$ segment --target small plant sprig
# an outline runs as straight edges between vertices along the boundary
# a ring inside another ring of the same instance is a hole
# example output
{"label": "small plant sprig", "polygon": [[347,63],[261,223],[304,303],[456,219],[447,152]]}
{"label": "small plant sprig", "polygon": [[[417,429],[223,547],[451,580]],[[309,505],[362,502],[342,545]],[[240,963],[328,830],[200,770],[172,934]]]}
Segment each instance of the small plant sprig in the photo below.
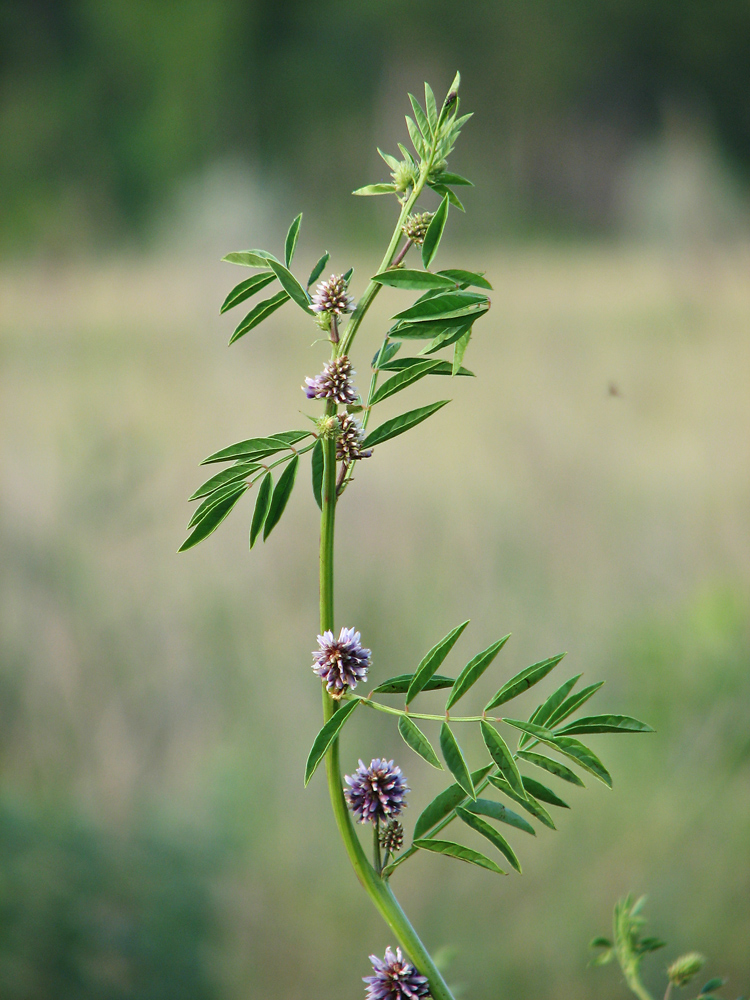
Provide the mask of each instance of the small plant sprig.
{"label": "small plant sprig", "polygon": [[[324,760],[333,813],[346,850],[359,880],[401,946],[372,959],[373,974],[365,978],[368,1000],[402,1000],[430,996],[435,1000],[453,1000],[447,984],[392,892],[393,873],[418,852],[458,859],[502,876],[508,873],[486,854],[445,837],[446,827],[458,821],[463,829],[484,839],[514,871],[521,872],[520,860],[497,824],[532,835],[535,828],[516,808],[553,831],[556,827],[547,807],[569,808],[555,790],[520,769],[530,767],[576,787],[585,784],[570,764],[611,787],[612,777],[596,754],[576,737],[589,734],[649,732],[651,727],[628,716],[607,714],[571,718],[600,689],[602,681],[577,689],[580,673],[546,696],[527,720],[497,715],[497,710],[548,676],[564,657],[561,653],[524,668],[503,683],[491,699],[471,715],[454,715],[456,707],[493,663],[509,639],[507,634],[473,656],[455,677],[438,672],[469,623],[463,621],[432,647],[414,670],[380,681],[366,696],[355,692],[369,677],[374,658],[354,627],[334,628],[334,542],[336,510],[358,464],[373,457],[387,441],[416,427],[450,402],[444,398],[387,419],[368,431],[371,414],[381,403],[427,376],[474,377],[462,364],[476,323],[489,311],[491,285],[482,272],[454,268],[432,269],[452,206],[464,210],[453,188],[472,183],[449,169],[447,160],[469,115],[459,116],[458,73],[441,107],[425,83],[425,108],[410,94],[414,117],[405,118],[414,152],[399,144],[401,160],[379,150],[393,180],[360,188],[355,195],[395,195],[400,213],[383,259],[356,304],[350,293],[351,269],[320,281],[330,257],[324,252],[303,285],[291,271],[302,217],[297,215],[286,236],[283,261],[264,249],[229,253],[223,260],[255,271],[230,291],[220,310],[227,312],[278,281],[279,289],[254,305],[234,329],[231,345],[291,300],[326,338],[331,351],[319,374],[304,379],[303,391],[310,402],[322,401],[324,411],[311,417],[313,427],[250,438],[213,453],[203,463],[226,466],[196,490],[190,500],[201,501],[190,521],[191,533],[180,549],[189,549],[212,533],[253,486],[258,490],[249,530],[250,549],[262,534],[265,542],[283,515],[294,486],[301,457],[310,453],[313,496],[321,511],[319,562],[320,632],[312,666],[322,686],[323,725],[313,743],[303,776],[306,785]],[[378,757],[341,776],[339,737],[359,708],[391,716],[406,746],[431,767],[449,772],[453,781],[419,814],[407,847],[401,819],[410,787],[396,761]],[[381,288],[420,293],[413,303],[397,309],[372,361],[369,388],[363,396],[357,388],[351,355],[356,335]],[[479,768],[471,768],[454,732],[462,725],[478,726],[487,756]],[[441,690],[449,692],[440,715],[413,711],[418,695]],[[414,211],[426,187],[441,198],[435,211]],[[371,855],[360,840],[354,820],[373,829]],[[438,725],[442,762],[423,729]],[[400,356],[403,346],[423,345],[415,356]],[[403,708],[390,703],[391,696],[403,696]],[[512,733],[519,737],[515,750],[509,745]]]}
{"label": "small plant sprig", "polygon": [[[648,954],[666,947],[666,942],[656,937],[641,935],[647,920],[641,914],[646,901],[646,896],[635,899],[630,894],[615,905],[613,923],[613,938],[595,937],[589,946],[597,952],[591,962],[592,966],[602,966],[617,960],[629,989],[641,1000],[654,1000],[641,980],[641,964],[644,957]],[[707,960],[699,952],[692,951],[678,957],[666,967],[667,983],[663,1000],[670,1000],[673,989],[686,986],[699,974]],[[727,981],[719,976],[706,981],[695,1000],[722,1000],[716,994]],[[745,996],[737,1000],[748,1000]]]}

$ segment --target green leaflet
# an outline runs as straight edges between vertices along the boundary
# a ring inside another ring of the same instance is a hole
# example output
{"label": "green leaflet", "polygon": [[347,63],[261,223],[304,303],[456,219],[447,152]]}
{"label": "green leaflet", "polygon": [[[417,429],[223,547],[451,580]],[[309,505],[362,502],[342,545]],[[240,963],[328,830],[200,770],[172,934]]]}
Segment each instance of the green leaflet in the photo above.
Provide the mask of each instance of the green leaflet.
{"label": "green leaflet", "polygon": [[[544,701],[532,714],[529,721],[541,725],[545,725],[548,719],[564,700],[580,678],[580,674],[565,682]],[[527,734],[523,734],[519,742],[519,747],[523,747],[531,739]]]}
{"label": "green leaflet", "polygon": [[319,764],[349,718],[360,703],[357,698],[340,706],[334,714],[321,729],[316,737],[307,760],[305,772],[305,787],[309,783]]}
{"label": "green leaflet", "polygon": [[289,300],[287,292],[282,290],[270,298],[262,301],[255,306],[244,318],[236,328],[229,341],[229,346],[259,324]]}
{"label": "green leaflet", "polygon": [[481,273],[457,269],[441,269],[437,274],[448,277],[458,285],[470,285],[487,289],[492,290],[491,284]]}
{"label": "green leaflet", "polygon": [[454,348],[454,355],[452,365],[451,375],[454,376],[460,374],[463,359],[467,348],[471,338],[472,331],[471,327],[455,341]]}
{"label": "green leaflet", "polygon": [[509,638],[509,634],[492,644],[486,649],[478,654],[471,660],[466,665],[457,678],[446,704],[446,712],[474,685],[494,660]]}
{"label": "green leaflet", "polygon": [[418,156],[423,160],[427,158],[427,151],[423,140],[419,130],[415,123],[409,116],[405,116],[407,127],[411,141]]}
{"label": "green leaflet", "polygon": [[567,698],[550,716],[546,721],[550,728],[567,718],[587,701],[602,687],[605,682],[601,681],[583,688],[578,693]]}
{"label": "green leaflet", "polygon": [[527,792],[525,799],[518,795],[505,780],[502,776],[489,775],[489,780],[493,786],[520,805],[525,810],[536,818],[546,826],[551,829],[556,829],[555,825],[550,815],[544,807],[539,804],[534,797]]}
{"label": "green leaflet", "polygon": [[[425,808],[418,818],[415,825],[414,834],[415,840],[427,833],[453,812],[456,806],[465,802],[467,798],[466,792],[457,784],[453,784],[435,797]],[[476,786],[487,777],[493,765],[487,765],[471,773],[472,784]]]}
{"label": "green leaflet", "polygon": [[221,487],[228,484],[245,478],[261,467],[257,463],[247,462],[243,462],[223,470],[208,480],[191,495],[188,501],[193,501],[210,494]]}
{"label": "green leaflet", "polygon": [[296,247],[302,218],[302,212],[292,222],[288,231],[285,242],[285,264],[288,269],[291,265]]}
{"label": "green leaflet", "polygon": [[501,774],[519,797],[526,799],[526,791],[512,753],[505,742],[495,728],[483,719],[480,723],[482,737],[489,753]]}
{"label": "green leaflet", "polygon": [[400,322],[393,326],[389,331],[389,336],[394,339],[401,340],[427,340],[436,341],[438,337],[446,338],[454,334],[459,337],[467,328],[466,322],[453,323],[446,321],[436,322],[416,322],[412,323]]}
{"label": "green leaflet", "polygon": [[459,290],[444,291],[429,297],[423,297],[411,306],[394,315],[393,319],[407,321],[411,323],[429,322],[434,323],[443,320],[458,320],[486,310],[488,306],[488,299],[483,293]]}
{"label": "green leaflet", "polygon": [[449,195],[446,193],[432,219],[427,230],[422,247],[422,261],[425,268],[429,267],[437,252],[445,227],[448,215],[449,205]]}
{"label": "green leaflet", "polygon": [[216,490],[205,499],[194,512],[187,526],[190,529],[200,522],[209,512],[209,511],[219,503],[238,492],[243,492],[250,487],[248,483],[235,481],[224,486]]}
{"label": "green leaflet", "polygon": [[650,726],[632,717],[617,715],[599,715],[580,718],[556,731],[556,735],[571,734],[627,732],[655,732]]}
{"label": "green leaflet", "polygon": [[283,288],[289,297],[295,301],[306,313],[312,315],[312,311],[310,307],[310,298],[305,290],[287,267],[274,260],[269,260],[269,265],[276,275]]}
{"label": "green leaflet", "polygon": [[407,387],[427,375],[438,362],[431,360],[421,360],[418,365],[409,366],[391,377],[380,386],[371,399],[370,405],[375,405],[383,400]]}
{"label": "green leaflet", "polygon": [[263,537],[264,543],[280,519],[285,509],[294,486],[299,460],[299,456],[295,454],[290,461],[279,478],[272,495],[268,512],[265,520]]}
{"label": "green leaflet", "polygon": [[409,430],[436,412],[451,400],[442,400],[405,413],[386,421],[373,431],[365,438],[362,447],[366,449],[382,443]]}
{"label": "green leaflet", "polygon": [[553,746],[565,755],[588,771],[609,787],[612,788],[612,777],[594,752],[573,737],[565,736],[554,736]]}
{"label": "green leaflet", "polygon": [[452,842],[439,840],[423,839],[414,841],[414,846],[424,850],[458,859],[502,875],[507,874],[492,861],[481,853]]}
{"label": "green leaflet", "polygon": [[388,166],[390,170],[394,171],[398,169],[400,165],[400,161],[396,158],[384,152],[377,146],[377,152]]}
{"label": "green leaflet", "polygon": [[492,843],[506,858],[515,870],[521,873],[521,866],[515,853],[506,840],[487,822],[472,812],[460,806],[456,810],[457,815],[465,824],[479,833]]}
{"label": "green leaflet", "polygon": [[444,185],[465,186],[473,187],[475,185],[471,181],[461,175],[443,171],[435,177],[436,182]]}
{"label": "green leaflet", "polygon": [[[381,368],[386,368],[401,348],[402,344],[398,342],[393,342],[386,339],[381,347],[375,354],[371,363],[372,369]],[[415,359],[420,361],[423,359]]]}
{"label": "green leaflet", "polygon": [[326,251],[319,259],[311,271],[307,284],[307,288],[309,291],[310,286],[314,284],[320,277],[330,257],[330,253]]}
{"label": "green leaflet", "polygon": [[395,193],[396,187],[394,183],[377,183],[364,186],[351,192],[353,195],[362,196],[371,196]]}
{"label": "green leaflet", "polygon": [[503,721],[517,729],[528,733],[536,739],[559,751],[581,766],[611,788],[612,784],[611,776],[597,756],[579,741],[572,737],[563,735],[557,735],[544,727],[530,723],[504,718]]}
{"label": "green leaflet", "polygon": [[256,500],[249,536],[249,549],[253,547],[267,516],[271,501],[273,482],[272,474],[269,471],[264,477],[261,483]]}
{"label": "green leaflet", "polygon": [[424,85],[425,97],[425,105],[430,131],[434,134],[437,127],[438,120],[438,116],[434,94],[429,84],[426,81]]}
{"label": "green leaflet", "polygon": [[465,212],[465,207],[459,198],[452,189],[436,181],[428,181],[427,184],[437,194],[444,197],[447,197],[450,204],[457,208],[462,212]]}
{"label": "green leaflet", "polygon": [[312,450],[311,463],[312,487],[314,497],[318,506],[322,511],[322,486],[324,467],[324,463],[323,444],[320,438],[316,442]]}
{"label": "green leaflet", "polygon": [[562,659],[566,655],[562,653],[543,661],[534,664],[521,671],[508,681],[493,697],[485,707],[485,711],[490,711],[500,705],[510,701],[545,677]]}
{"label": "green leaflet", "polygon": [[292,431],[261,437],[248,439],[223,449],[211,455],[203,461],[201,465],[245,459],[260,453],[266,456],[286,449],[307,437],[311,436],[311,431]]}
{"label": "green leaflet", "polygon": [[523,776],[523,780],[525,791],[536,798],[548,804],[563,808],[570,809],[570,806],[563,800],[557,796],[555,792],[536,780],[528,776]]}
{"label": "green leaflet", "polygon": [[[414,357],[410,358],[397,358],[383,363],[378,366],[381,371],[399,371],[423,363],[424,359],[420,357]],[[428,374],[435,375],[448,376],[453,374],[452,365],[450,362],[435,359],[433,365]],[[457,375],[475,377],[474,372],[462,367],[457,373]],[[396,344],[397,348],[402,345]]]}
{"label": "green leaflet", "polygon": [[261,250],[253,249],[245,251],[229,253],[222,258],[222,262],[227,262],[235,264],[257,268],[267,268],[269,260],[275,260],[275,257],[267,251]]}
{"label": "green leaflet", "polygon": [[535,836],[536,832],[528,821],[501,803],[489,799],[479,798],[474,802],[466,802],[462,807],[467,811],[488,817],[511,826]]}
{"label": "green leaflet", "polygon": [[461,324],[448,326],[432,340],[430,344],[423,348],[419,353],[425,355],[430,354],[456,343],[466,337],[471,331],[474,320],[472,319]]}
{"label": "green leaflet", "polygon": [[228,515],[245,491],[246,487],[232,494],[213,507],[195,528],[191,535],[183,542],[178,551],[182,552],[193,547],[213,532]]}
{"label": "green leaflet", "polygon": [[405,743],[428,763],[438,769],[443,770],[442,766],[429,741],[415,724],[406,716],[399,716],[398,729]]}
{"label": "green leaflet", "polygon": [[419,128],[421,134],[428,143],[432,139],[432,130],[427,117],[416,98],[412,94],[408,94],[414,113],[416,122]]}
{"label": "green leaflet", "polygon": [[469,619],[455,628],[429,651],[422,660],[414,674],[406,695],[406,705],[410,704],[419,692],[423,690],[445,659],[468,624]]}
{"label": "green leaflet", "polygon": [[400,268],[394,268],[375,275],[372,280],[384,285],[396,288],[415,290],[422,290],[430,288],[449,289],[456,287],[456,282],[445,276],[425,271]]}
{"label": "green leaflet", "polygon": [[469,770],[460,748],[447,722],[442,722],[440,734],[440,745],[446,765],[453,775],[457,782],[472,799],[476,799],[476,794]]}
{"label": "green leaflet", "polygon": [[570,783],[582,787],[586,787],[578,775],[566,766],[559,762],[543,755],[528,751],[519,750],[518,755],[520,758]]}
{"label": "green leaflet", "polygon": [[248,298],[275,280],[275,275],[270,271],[264,270],[237,284],[229,293],[221,306],[220,313],[222,314]]}
{"label": "green leaflet", "polygon": [[[390,678],[373,689],[373,693],[394,694],[406,693],[414,678],[415,674],[404,674]],[[443,675],[434,674],[426,683],[422,689],[425,691],[442,689],[451,687],[454,682],[454,678]]]}

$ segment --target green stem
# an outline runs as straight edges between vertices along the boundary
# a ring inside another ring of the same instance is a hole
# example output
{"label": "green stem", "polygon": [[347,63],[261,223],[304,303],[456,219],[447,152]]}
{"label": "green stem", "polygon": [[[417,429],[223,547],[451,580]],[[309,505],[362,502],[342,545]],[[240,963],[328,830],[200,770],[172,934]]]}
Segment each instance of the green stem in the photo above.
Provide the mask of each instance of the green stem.
{"label": "green stem", "polygon": [[[336,824],[357,877],[379,912],[419,971],[429,979],[432,1000],[455,1000],[440,972],[394,896],[388,882],[371,866],[358,837],[344,796],[339,759],[339,745],[336,739],[326,757],[326,770],[329,793]],[[334,540],[336,493],[336,460],[335,439],[324,439],[324,464],[320,545],[320,632],[334,628]],[[323,714],[326,721],[332,717],[338,706],[323,687]],[[328,402],[327,415],[336,415],[335,404]]]}
{"label": "green stem", "polygon": [[[390,266],[402,235],[402,226],[418,199],[423,189],[432,166],[435,155],[434,143],[429,158],[422,163],[419,178],[410,195],[404,203],[397,223],[389,245],[378,269],[379,274]],[[371,280],[358,304],[347,326],[341,351],[342,354],[348,354],[357,331],[372,302],[380,289],[380,284]]]}

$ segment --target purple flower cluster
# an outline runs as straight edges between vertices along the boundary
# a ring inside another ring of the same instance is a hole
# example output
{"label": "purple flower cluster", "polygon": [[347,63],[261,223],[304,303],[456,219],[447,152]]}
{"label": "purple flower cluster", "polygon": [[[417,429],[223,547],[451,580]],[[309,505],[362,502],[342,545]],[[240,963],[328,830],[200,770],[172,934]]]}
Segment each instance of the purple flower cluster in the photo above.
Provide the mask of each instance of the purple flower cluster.
{"label": "purple flower cluster", "polygon": [[340,698],[346,689],[356,687],[357,683],[366,679],[368,669],[371,663],[371,650],[362,647],[360,633],[353,628],[342,628],[337,640],[330,630],[318,636],[319,650],[313,652],[314,663],[312,669],[325,683],[328,691],[333,698]]}
{"label": "purple flower cluster", "polygon": [[342,275],[333,275],[328,279],[318,283],[315,293],[312,297],[312,308],[314,312],[340,315],[352,312],[355,306],[354,300],[347,294],[348,284]]}
{"label": "purple flower cluster", "polygon": [[414,1000],[430,996],[428,979],[418,973],[414,967],[404,959],[401,951],[398,947],[395,954],[389,946],[382,960],[374,955],[369,956],[372,964],[374,975],[362,978],[367,985],[366,1000]]}
{"label": "purple flower cluster", "polygon": [[355,373],[348,356],[342,355],[332,361],[326,362],[321,373],[313,378],[307,377],[303,388],[308,398],[332,399],[341,404],[354,404],[358,397],[358,391],[352,382],[352,377]]}
{"label": "purple flower cluster", "polygon": [[394,765],[394,760],[388,761],[379,758],[372,760],[368,768],[360,759],[359,766],[353,775],[344,777],[349,787],[344,793],[350,809],[355,813],[361,823],[385,821],[401,813],[405,805],[404,798],[409,789],[399,767]]}
{"label": "purple flower cluster", "polygon": [[351,415],[347,413],[339,414],[339,433],[336,440],[336,458],[347,463],[372,456],[372,449],[361,450],[361,446],[364,438],[364,432],[360,423]]}

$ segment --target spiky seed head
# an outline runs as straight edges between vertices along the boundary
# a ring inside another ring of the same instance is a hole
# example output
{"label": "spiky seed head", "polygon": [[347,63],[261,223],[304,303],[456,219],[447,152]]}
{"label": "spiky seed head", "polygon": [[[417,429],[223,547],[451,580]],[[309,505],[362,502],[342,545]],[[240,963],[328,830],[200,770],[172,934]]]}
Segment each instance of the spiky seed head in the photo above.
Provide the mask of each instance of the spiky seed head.
{"label": "spiky seed head", "polygon": [[397,192],[404,192],[410,187],[414,187],[417,179],[414,166],[408,160],[403,160],[398,165],[391,173]]}
{"label": "spiky seed head", "polygon": [[387,852],[394,855],[399,853],[403,845],[404,837],[404,832],[403,827],[399,821],[395,820],[391,820],[386,826],[381,829],[379,837],[381,847]]}
{"label": "spiky seed head", "polygon": [[410,791],[399,767],[394,765],[394,761],[377,758],[372,760],[369,766],[364,765],[363,761],[359,759],[359,766],[353,775],[344,777],[349,788],[344,790],[349,807],[361,823],[386,821],[400,814],[405,806],[404,796]]}
{"label": "spiky seed head", "polygon": [[389,946],[385,953],[385,958],[381,959],[374,955],[369,955],[373,968],[373,975],[362,978],[367,985],[366,1000],[416,1000],[430,996],[429,984],[427,978],[421,975],[403,956],[401,950],[397,948],[395,954]]}
{"label": "spiky seed head", "polygon": [[429,212],[415,214],[409,215],[401,228],[405,236],[417,245],[422,245],[428,228],[434,214]]}
{"label": "spiky seed head", "polygon": [[317,285],[315,293],[312,297],[312,308],[315,313],[322,313],[333,314],[338,316],[352,312],[355,306],[354,300],[347,293],[348,283],[342,275],[332,274],[329,279],[322,281]]}
{"label": "spiky seed head", "polygon": [[352,377],[355,373],[347,356],[342,355],[325,364],[322,373],[313,378],[307,377],[303,388],[308,398],[330,398],[341,404],[352,404],[358,399],[358,392],[352,381]]}
{"label": "spiky seed head", "polygon": [[337,459],[348,464],[354,461],[370,457],[372,453],[372,449],[361,450],[361,445],[364,438],[364,432],[360,423],[351,414],[345,413],[338,416],[339,426],[336,447]]}
{"label": "spiky seed head", "polygon": [[680,987],[686,985],[702,968],[706,960],[704,956],[696,952],[692,952],[684,955],[675,960],[668,968],[667,972],[670,982],[675,986]]}
{"label": "spiky seed head", "polygon": [[314,662],[312,668],[325,684],[330,695],[335,699],[340,699],[346,690],[355,688],[358,682],[365,680],[371,663],[371,650],[362,647],[360,633],[353,628],[342,627],[337,640],[331,631],[326,631],[317,637],[319,649],[313,652]]}

